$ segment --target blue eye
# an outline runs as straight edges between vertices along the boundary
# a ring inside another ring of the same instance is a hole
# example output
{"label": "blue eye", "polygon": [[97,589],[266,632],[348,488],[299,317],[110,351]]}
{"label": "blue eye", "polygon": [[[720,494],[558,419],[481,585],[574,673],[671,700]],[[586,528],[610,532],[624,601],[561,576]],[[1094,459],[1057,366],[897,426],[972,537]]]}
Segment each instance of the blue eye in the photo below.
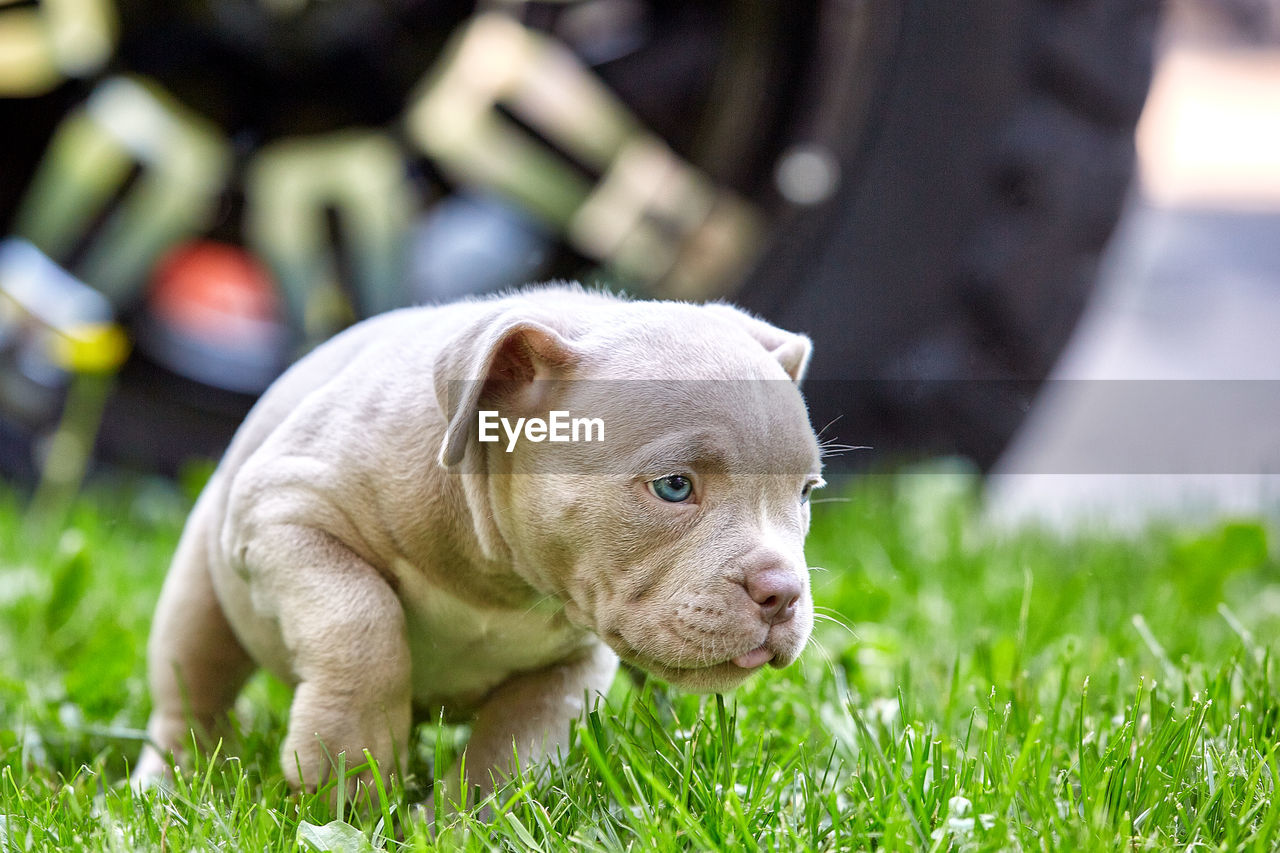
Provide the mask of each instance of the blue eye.
{"label": "blue eye", "polygon": [[648,482],[647,486],[650,492],[663,501],[674,503],[680,503],[686,501],[692,496],[693,486],[690,478],[682,475],[672,475]]}

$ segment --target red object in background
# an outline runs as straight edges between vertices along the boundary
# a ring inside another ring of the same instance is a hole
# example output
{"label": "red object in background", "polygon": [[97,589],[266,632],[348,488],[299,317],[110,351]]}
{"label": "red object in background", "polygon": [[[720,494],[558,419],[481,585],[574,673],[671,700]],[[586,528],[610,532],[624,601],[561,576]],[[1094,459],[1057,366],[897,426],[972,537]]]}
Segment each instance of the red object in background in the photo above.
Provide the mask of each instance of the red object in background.
{"label": "red object in background", "polygon": [[266,266],[245,250],[233,245],[208,240],[180,245],[157,264],[148,297],[148,306],[152,315],[175,331],[218,344],[243,344],[261,343],[264,337],[271,336],[281,321],[281,305],[271,276]]}

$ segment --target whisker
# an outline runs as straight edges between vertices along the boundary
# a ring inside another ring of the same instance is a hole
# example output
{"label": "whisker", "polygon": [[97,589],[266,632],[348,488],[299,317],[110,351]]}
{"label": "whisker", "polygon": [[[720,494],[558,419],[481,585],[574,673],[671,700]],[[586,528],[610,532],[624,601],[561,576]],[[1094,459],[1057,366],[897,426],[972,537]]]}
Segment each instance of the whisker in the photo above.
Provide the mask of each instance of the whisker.
{"label": "whisker", "polygon": [[817,432],[817,436],[820,438],[827,430],[843,417],[843,414],[838,414]]}
{"label": "whisker", "polygon": [[819,454],[821,458],[826,458],[839,456],[851,451],[866,450],[874,450],[874,447],[862,445],[851,445],[831,443],[823,443],[819,445]]}
{"label": "whisker", "polygon": [[555,600],[556,597],[552,594],[547,594],[534,601],[524,613],[523,615],[527,615],[531,613],[543,603],[549,600]]}
{"label": "whisker", "polygon": [[826,498],[817,499],[811,498],[810,501],[811,504],[831,503],[848,503],[853,502],[853,498],[845,497],[830,497]]}
{"label": "whisker", "polygon": [[820,612],[815,610],[814,617],[815,621],[820,620],[837,626],[843,629],[852,639],[860,641],[862,639],[855,629],[848,623],[842,619],[827,613]]}
{"label": "whisker", "polygon": [[[812,635],[806,645],[806,650],[810,648],[815,649],[817,655],[819,655],[826,670],[830,675],[833,681],[837,686],[837,690],[843,687],[847,695],[847,688],[843,671],[837,665],[830,651],[821,644],[814,642]],[[804,658],[801,658],[801,664],[804,665]],[[839,705],[843,706],[846,703],[840,702]]]}

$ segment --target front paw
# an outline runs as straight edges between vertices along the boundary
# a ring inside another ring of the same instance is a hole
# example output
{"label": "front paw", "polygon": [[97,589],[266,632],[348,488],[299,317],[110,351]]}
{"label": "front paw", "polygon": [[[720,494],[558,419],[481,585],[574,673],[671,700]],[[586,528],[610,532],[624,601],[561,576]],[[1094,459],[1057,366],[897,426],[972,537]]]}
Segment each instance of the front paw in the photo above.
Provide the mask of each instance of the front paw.
{"label": "front paw", "polygon": [[333,783],[332,799],[336,802],[340,792],[350,803],[375,794],[374,770],[381,776],[384,788],[389,785],[389,777],[400,774],[408,735],[410,714],[408,702],[370,706],[352,702],[351,697],[324,691],[311,684],[303,683],[298,687],[291,710],[288,733],[281,751],[282,771],[293,789],[315,792]]}

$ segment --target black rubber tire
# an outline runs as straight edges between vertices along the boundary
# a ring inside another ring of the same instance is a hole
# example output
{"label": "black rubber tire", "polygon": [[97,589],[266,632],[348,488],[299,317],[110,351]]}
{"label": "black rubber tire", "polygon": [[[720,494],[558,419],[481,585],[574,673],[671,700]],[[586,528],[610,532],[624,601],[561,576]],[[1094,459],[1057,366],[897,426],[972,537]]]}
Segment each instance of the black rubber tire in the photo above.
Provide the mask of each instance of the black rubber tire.
{"label": "black rubber tire", "polygon": [[875,26],[893,34],[872,41],[880,83],[863,131],[848,150],[839,151],[843,186],[818,215],[797,219],[767,254],[738,300],[786,328],[807,331],[816,342],[807,390],[816,427],[834,423],[823,436],[875,449],[835,461],[860,468],[908,455],[960,453],[987,467],[1007,443],[1065,342],[1092,286],[1100,254],[1117,220],[1134,165],[1133,131],[1149,87],[1157,9],[1156,0],[918,0],[901,5],[869,1]]}

